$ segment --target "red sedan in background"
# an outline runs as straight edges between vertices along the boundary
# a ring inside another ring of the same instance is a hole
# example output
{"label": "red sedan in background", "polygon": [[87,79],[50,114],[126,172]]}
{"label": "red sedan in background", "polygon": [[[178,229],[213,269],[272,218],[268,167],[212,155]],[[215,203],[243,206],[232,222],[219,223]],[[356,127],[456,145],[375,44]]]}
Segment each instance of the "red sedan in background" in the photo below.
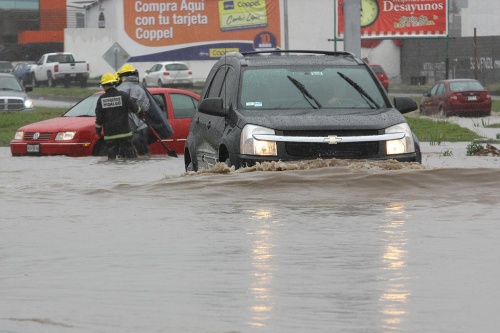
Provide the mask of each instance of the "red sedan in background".
{"label": "red sedan in background", "polygon": [[[78,103],[60,117],[46,120],[27,125],[19,128],[10,144],[12,156],[25,156],[64,155],[76,157],[83,156],[96,156],[105,155],[105,142],[95,134],[95,108],[100,92],[89,96]],[[166,146],[178,154],[183,154],[185,141],[187,137],[192,117],[198,105],[199,95],[183,89],[163,88],[148,88],[162,110],[166,111],[166,116],[174,131],[173,135],[163,141]],[[150,145],[151,154],[167,154],[165,147],[158,141]]]}
{"label": "red sedan in background", "polygon": [[385,71],[381,65],[370,63],[369,66],[376,75],[380,81],[387,92],[389,91],[389,79]]}
{"label": "red sedan in background", "polygon": [[454,115],[459,116],[469,116],[474,117],[491,115],[491,94],[477,80],[471,79],[450,79],[448,80],[442,80],[438,81],[431,87],[430,91],[423,94],[424,96],[421,101],[420,110],[420,115],[428,115],[438,113],[441,118]]}

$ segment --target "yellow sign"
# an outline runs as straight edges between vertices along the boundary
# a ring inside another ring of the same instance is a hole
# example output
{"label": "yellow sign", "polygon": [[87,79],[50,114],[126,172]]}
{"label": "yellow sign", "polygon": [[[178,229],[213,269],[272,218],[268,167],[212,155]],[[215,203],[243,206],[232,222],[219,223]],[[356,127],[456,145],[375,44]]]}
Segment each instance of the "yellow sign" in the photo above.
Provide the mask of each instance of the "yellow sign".
{"label": "yellow sign", "polygon": [[266,0],[244,0],[240,1],[228,0],[218,0],[219,9],[220,27],[222,31],[249,29],[267,27],[268,23]]}
{"label": "yellow sign", "polygon": [[210,59],[211,58],[219,58],[226,53],[231,52],[239,52],[239,49],[237,48],[211,48],[209,52]]}

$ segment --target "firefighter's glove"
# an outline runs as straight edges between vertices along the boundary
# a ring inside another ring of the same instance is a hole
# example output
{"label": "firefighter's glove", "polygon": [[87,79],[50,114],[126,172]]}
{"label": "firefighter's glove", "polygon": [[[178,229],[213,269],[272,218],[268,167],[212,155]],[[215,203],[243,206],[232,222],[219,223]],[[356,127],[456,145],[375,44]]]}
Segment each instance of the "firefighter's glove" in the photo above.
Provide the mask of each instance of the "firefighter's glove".
{"label": "firefighter's glove", "polygon": [[145,112],[141,110],[138,114],[139,118],[144,121],[146,120],[146,116]]}

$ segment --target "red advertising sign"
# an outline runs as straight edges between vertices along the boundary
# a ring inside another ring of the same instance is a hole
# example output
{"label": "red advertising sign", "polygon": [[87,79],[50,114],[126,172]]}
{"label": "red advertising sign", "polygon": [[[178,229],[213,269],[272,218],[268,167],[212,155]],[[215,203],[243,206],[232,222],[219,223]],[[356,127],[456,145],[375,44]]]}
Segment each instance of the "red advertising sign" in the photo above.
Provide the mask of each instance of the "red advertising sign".
{"label": "red advertising sign", "polygon": [[[448,0],[361,0],[361,19],[360,23],[362,39],[373,38],[395,37],[398,38],[447,36],[448,32]],[[343,4],[345,0],[337,0],[337,38],[342,38],[344,33],[344,27]]]}
{"label": "red advertising sign", "polygon": [[158,59],[193,60],[218,59],[224,52],[235,51],[247,51],[259,49],[275,49],[280,47],[280,0],[221,0],[199,1],[171,0],[167,2],[155,0],[123,0],[125,33],[128,37],[139,45],[149,47],[149,53],[134,57],[131,61],[154,61]]}

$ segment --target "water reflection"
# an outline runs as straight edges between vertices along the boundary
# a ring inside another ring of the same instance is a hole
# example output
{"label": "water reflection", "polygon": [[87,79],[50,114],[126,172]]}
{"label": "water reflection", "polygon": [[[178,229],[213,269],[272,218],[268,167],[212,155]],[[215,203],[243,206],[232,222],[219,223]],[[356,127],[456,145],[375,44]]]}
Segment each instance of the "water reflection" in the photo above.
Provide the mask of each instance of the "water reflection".
{"label": "water reflection", "polygon": [[253,296],[253,303],[249,309],[251,313],[251,321],[247,323],[251,326],[258,327],[263,327],[271,319],[272,305],[272,290],[271,286],[273,278],[273,265],[272,260],[274,256],[272,251],[275,246],[272,239],[273,233],[273,226],[275,221],[271,212],[267,210],[249,210],[251,220],[255,222],[253,230],[250,234],[252,241],[252,264],[254,268],[250,287],[250,292]]}
{"label": "water reflection", "polygon": [[382,262],[387,275],[388,284],[380,299],[382,303],[383,327],[389,331],[399,331],[404,320],[407,315],[406,304],[410,293],[407,286],[408,278],[405,271],[407,264],[407,253],[406,248],[408,240],[405,225],[406,210],[403,203],[390,203],[386,208],[385,214],[387,218],[387,222],[384,226],[384,234],[385,250],[382,256]]}

